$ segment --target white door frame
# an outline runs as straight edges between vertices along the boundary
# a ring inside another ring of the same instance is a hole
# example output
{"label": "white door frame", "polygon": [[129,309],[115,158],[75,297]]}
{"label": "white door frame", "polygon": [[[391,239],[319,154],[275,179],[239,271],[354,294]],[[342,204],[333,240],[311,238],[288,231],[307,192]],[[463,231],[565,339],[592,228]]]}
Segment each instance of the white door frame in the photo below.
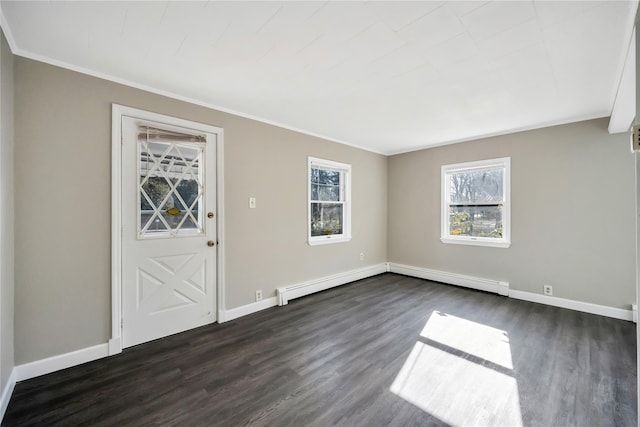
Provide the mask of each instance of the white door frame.
{"label": "white door frame", "polygon": [[218,135],[216,147],[216,181],[217,193],[216,197],[217,231],[217,292],[217,322],[224,322],[225,305],[224,242],[224,165],[223,157],[224,149],[222,128],[116,104],[112,104],[112,140],[111,203],[112,207],[111,248],[111,337],[109,341],[109,356],[122,352],[122,258],[122,199],[122,130],[121,126],[122,116],[127,116],[160,123],[214,133]]}

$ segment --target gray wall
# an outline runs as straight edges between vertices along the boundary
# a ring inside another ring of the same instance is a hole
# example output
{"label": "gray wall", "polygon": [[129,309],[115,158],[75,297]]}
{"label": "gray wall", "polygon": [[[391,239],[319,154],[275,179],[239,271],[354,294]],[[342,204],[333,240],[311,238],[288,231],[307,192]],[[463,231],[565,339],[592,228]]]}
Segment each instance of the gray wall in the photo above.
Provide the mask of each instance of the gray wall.
{"label": "gray wall", "polygon": [[6,386],[14,366],[14,209],[14,192],[13,185],[14,161],[13,122],[14,84],[13,75],[14,59],[3,33],[0,31],[1,35],[0,46],[0,382],[0,390],[4,390]]}
{"label": "gray wall", "polygon": [[[15,349],[16,365],[107,342],[110,335],[110,282],[111,102],[223,127],[225,137],[226,309],[253,303],[256,289],[262,289],[265,298],[275,296],[275,287],[300,282],[386,261],[386,220],[387,157],[131,88],[16,56],[15,71],[16,194],[16,248]],[[353,164],[352,242],[311,247],[306,243],[307,155]],[[249,196],[257,197],[257,209],[248,210]],[[365,252],[365,262],[359,260],[359,252]]]}
{"label": "gray wall", "polygon": [[[541,294],[544,283],[552,286],[557,297],[627,309],[635,300],[635,222],[634,157],[630,152],[628,134],[611,135],[607,133],[608,119],[599,119],[435,148],[389,157],[388,257],[391,262],[509,282],[512,289]],[[441,165],[511,156],[512,246],[506,249],[445,244],[440,241]]]}
{"label": "gray wall", "polygon": [[[20,364],[107,342],[110,335],[110,189],[111,106],[112,102],[219,126],[225,129],[226,287],[226,309],[253,303],[255,290],[263,289],[265,298],[275,296],[275,287],[312,279],[372,264],[388,261],[511,282],[511,288],[540,294],[544,283],[553,285],[555,296],[626,309],[635,298],[634,169],[626,135],[608,136],[604,119],[502,136],[394,156],[390,158],[157,95],[22,58],[15,58],[15,150],[16,232],[15,359]],[[506,249],[445,245],[440,242],[440,165],[505,156],[512,156],[512,248]],[[353,240],[348,243],[310,247],[306,242],[306,159],[308,155],[353,164]],[[249,211],[246,199],[256,196],[259,208]],[[359,252],[365,252],[366,261],[358,261]]]}

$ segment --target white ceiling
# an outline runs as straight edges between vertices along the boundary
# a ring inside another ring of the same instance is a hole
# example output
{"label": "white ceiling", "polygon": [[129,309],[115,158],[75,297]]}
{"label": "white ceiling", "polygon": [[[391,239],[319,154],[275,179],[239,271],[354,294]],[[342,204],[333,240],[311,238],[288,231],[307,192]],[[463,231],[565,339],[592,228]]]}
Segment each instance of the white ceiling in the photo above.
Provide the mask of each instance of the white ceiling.
{"label": "white ceiling", "polygon": [[15,53],[276,124],[386,154],[396,153],[486,136],[611,115],[632,31],[637,2],[633,1],[437,1],[209,2],[162,1],[118,2],[1,1],[2,25]]}

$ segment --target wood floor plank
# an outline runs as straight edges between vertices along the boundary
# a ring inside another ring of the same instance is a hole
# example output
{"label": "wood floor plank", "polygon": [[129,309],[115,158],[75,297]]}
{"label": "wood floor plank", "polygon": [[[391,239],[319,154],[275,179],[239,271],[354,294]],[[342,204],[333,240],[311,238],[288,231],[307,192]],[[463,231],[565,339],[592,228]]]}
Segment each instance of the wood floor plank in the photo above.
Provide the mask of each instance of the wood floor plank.
{"label": "wood floor plank", "polygon": [[215,324],[127,349],[122,354],[18,383],[3,421],[2,426],[129,426],[443,426],[636,426],[636,335],[633,323],[498,296],[388,273],[295,300],[284,307],[276,307],[220,325]]}

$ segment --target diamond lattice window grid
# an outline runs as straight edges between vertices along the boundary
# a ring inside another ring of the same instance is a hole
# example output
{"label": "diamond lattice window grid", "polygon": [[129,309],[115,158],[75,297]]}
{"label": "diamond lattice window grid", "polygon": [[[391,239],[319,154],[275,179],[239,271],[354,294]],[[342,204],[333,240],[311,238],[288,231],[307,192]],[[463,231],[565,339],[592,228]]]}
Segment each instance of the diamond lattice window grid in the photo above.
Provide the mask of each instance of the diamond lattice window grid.
{"label": "diamond lattice window grid", "polygon": [[[140,238],[168,236],[178,236],[200,234],[204,234],[204,224],[202,218],[202,212],[204,192],[203,163],[205,144],[201,142],[163,141],[156,138],[152,141],[147,137],[138,137],[139,160],[138,165],[139,178],[138,195],[139,217],[138,234]],[[184,138],[193,138],[189,134]]]}

